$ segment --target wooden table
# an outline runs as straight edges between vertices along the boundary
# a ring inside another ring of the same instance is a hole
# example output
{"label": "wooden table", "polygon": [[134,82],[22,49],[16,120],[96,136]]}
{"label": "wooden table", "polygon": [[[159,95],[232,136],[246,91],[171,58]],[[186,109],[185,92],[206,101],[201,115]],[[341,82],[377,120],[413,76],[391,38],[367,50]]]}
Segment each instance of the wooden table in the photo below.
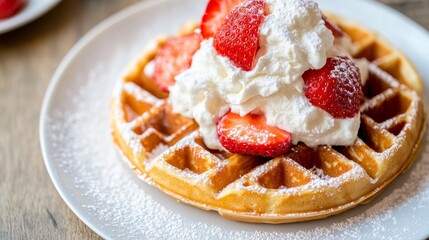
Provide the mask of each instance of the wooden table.
{"label": "wooden table", "polygon": [[[94,239],[99,237],[77,218],[63,201],[53,186],[45,168],[40,150],[38,126],[39,122],[39,114],[44,94],[53,73],[61,60],[67,52],[76,42],[80,38],[95,25],[112,14],[129,5],[138,2],[138,0],[63,0],[58,6],[39,19],[17,30],[0,36],[0,239]],[[383,2],[404,13],[429,30],[429,0],[380,0]]]}

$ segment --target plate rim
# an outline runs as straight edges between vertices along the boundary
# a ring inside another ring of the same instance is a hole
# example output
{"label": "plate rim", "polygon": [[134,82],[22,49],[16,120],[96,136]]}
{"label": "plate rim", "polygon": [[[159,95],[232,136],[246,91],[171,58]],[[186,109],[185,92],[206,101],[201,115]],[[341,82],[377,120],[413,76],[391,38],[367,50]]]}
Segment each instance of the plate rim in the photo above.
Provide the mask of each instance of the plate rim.
{"label": "plate rim", "polygon": [[[53,96],[64,73],[70,63],[81,51],[84,47],[100,34],[131,15],[149,9],[154,5],[163,4],[170,1],[181,1],[179,0],[145,0],[130,5],[108,17],[93,27],[78,40],[68,52],[57,67],[53,75],[45,92],[40,112],[39,123],[39,139],[43,160],[49,176],[55,188],[65,203],[79,219],[93,231],[101,237],[105,239],[111,238],[105,234],[100,227],[92,223],[90,219],[85,218],[72,203],[71,196],[67,192],[65,188],[56,176],[52,160],[47,160],[51,157],[48,155],[46,130],[47,126],[48,112],[51,106]],[[429,38],[429,31],[412,19],[390,7],[374,0],[354,0],[355,2],[364,1],[393,15],[397,18],[421,32]],[[43,11],[38,15],[19,25],[6,31],[0,30],[0,34],[17,28],[44,14],[62,0],[52,0],[51,6]],[[424,86],[429,83],[429,79],[423,79]],[[429,231],[425,234],[429,236]],[[426,86],[423,90],[425,93]],[[423,144],[429,144],[428,142]]]}

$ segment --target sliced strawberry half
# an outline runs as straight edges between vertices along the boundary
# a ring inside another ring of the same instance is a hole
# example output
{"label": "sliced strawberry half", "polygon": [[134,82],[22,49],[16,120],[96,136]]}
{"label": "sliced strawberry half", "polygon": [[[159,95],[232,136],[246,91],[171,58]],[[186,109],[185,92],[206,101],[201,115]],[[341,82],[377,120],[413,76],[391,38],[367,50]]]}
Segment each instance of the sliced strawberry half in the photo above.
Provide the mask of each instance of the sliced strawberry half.
{"label": "sliced strawberry half", "polygon": [[217,132],[220,142],[226,149],[232,153],[269,157],[276,157],[288,152],[291,146],[291,134],[276,127],[269,126],[267,125],[265,116],[261,115],[251,114],[241,117],[237,114],[230,112],[221,118],[217,125]]}
{"label": "sliced strawberry half", "polygon": [[334,37],[339,38],[343,37],[345,34],[345,32],[337,25],[328,18],[326,16],[322,16],[323,21],[324,19],[325,25],[328,29],[330,29],[334,36]]}
{"label": "sliced strawberry half", "polygon": [[361,81],[359,70],[355,63],[347,57],[341,57],[328,58],[326,64],[323,68],[316,70],[310,70],[304,73],[303,77],[305,84],[304,90],[306,96],[313,105],[322,109],[331,114],[335,118],[341,119],[354,117],[360,111],[360,104],[363,98],[363,95]]}
{"label": "sliced strawberry half", "polygon": [[0,0],[0,19],[4,19],[12,16],[13,15],[23,6],[24,2],[23,0]]}
{"label": "sliced strawberry half", "polygon": [[265,8],[266,4],[264,0],[247,0],[236,7],[226,16],[225,20],[214,37],[214,47],[219,54],[230,59],[234,65],[241,68],[246,71],[250,71],[252,68],[254,59],[259,48],[259,37],[260,27],[265,17]]}
{"label": "sliced strawberry half", "polygon": [[214,36],[222,24],[227,14],[231,12],[238,4],[245,0],[209,0],[207,7],[202,19],[201,24],[201,32],[204,38],[207,39]]}
{"label": "sliced strawberry half", "polygon": [[193,33],[182,37],[173,38],[169,39],[165,45],[160,49],[155,58],[155,62],[154,73],[153,79],[156,85],[162,90],[168,92],[168,88],[175,83],[175,76],[181,73],[190,67],[192,62],[192,58],[196,51],[200,48],[200,44],[203,39],[201,35],[197,33]]}

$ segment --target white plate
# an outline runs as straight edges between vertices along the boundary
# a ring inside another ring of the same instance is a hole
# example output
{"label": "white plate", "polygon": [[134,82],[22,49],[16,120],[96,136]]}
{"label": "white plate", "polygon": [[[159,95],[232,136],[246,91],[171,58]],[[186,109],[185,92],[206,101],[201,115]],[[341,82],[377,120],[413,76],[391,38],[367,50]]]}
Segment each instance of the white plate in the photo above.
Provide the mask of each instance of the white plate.
{"label": "white plate", "polygon": [[[220,217],[217,213],[204,211],[177,202],[156,189],[139,180],[117,154],[111,139],[109,129],[109,99],[113,91],[114,84],[127,64],[139,54],[149,40],[160,34],[173,34],[185,20],[200,18],[206,1],[184,0],[164,0],[139,3],[113,16],[96,27],[83,38],[69,53],[58,68],[48,89],[41,114],[40,133],[42,149],[46,165],[53,182],[64,200],[80,219],[102,237],[112,239],[264,239],[272,238],[291,239],[339,239],[405,238],[422,239],[429,236],[429,148],[426,139],[422,151],[411,170],[397,179],[379,196],[370,204],[355,208],[343,214],[322,220],[294,224],[272,225],[238,223]],[[341,1],[319,0],[322,8],[360,22],[379,32],[395,45],[405,51],[416,65],[425,80],[429,81],[429,43],[429,34],[416,24],[392,10],[372,1],[355,0]],[[429,82],[424,82],[426,91]],[[429,101],[425,100],[428,107]]]}
{"label": "white plate", "polygon": [[25,5],[17,14],[11,17],[6,19],[0,20],[0,34],[10,31],[19,27],[26,24],[42,15],[52,8],[62,0],[26,0]]}

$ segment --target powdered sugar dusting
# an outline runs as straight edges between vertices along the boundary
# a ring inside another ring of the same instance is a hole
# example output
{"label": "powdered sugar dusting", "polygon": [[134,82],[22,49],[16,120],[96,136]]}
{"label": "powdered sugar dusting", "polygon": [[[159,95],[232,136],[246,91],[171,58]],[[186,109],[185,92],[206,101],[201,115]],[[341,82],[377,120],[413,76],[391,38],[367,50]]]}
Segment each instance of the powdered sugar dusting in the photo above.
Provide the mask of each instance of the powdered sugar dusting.
{"label": "powdered sugar dusting", "polygon": [[350,82],[354,81],[350,78],[353,78],[360,79],[359,75],[358,68],[352,67],[350,67],[354,65],[351,59],[343,58],[342,57],[342,61],[338,60],[337,60],[339,64],[336,64],[334,69],[331,72],[331,77],[334,78],[347,82]]}
{"label": "powdered sugar dusting", "polygon": [[[263,144],[267,143],[270,139],[274,139],[278,136],[277,135],[269,131],[264,129],[262,130],[253,125],[249,125],[241,128],[232,128],[228,134],[229,137],[233,139],[239,139],[244,142],[251,142],[255,141],[258,144]],[[255,132],[259,133],[254,135],[250,136],[249,133],[255,133]]]}
{"label": "powdered sugar dusting", "polygon": [[152,159],[155,158],[161,154],[168,149],[168,146],[163,144],[160,144],[154,148],[148,155],[148,158]]}
{"label": "powdered sugar dusting", "polygon": [[[74,78],[75,83],[61,82],[54,97],[55,102],[48,111],[48,121],[45,125],[48,161],[55,170],[55,178],[63,189],[64,193],[77,211],[108,238],[121,239],[277,239],[358,239],[389,238],[400,239],[417,238],[418,229],[425,229],[429,224],[427,216],[429,211],[429,146],[425,146],[422,153],[411,170],[397,180],[370,204],[358,207],[341,215],[322,220],[304,223],[280,225],[245,224],[231,221],[223,218],[214,213],[204,211],[178,203],[158,190],[139,180],[131,170],[120,159],[110,137],[109,126],[109,104],[114,84],[129,56],[120,50],[113,50],[108,64],[94,63],[89,73],[80,73],[79,77]],[[162,151],[162,147],[158,148],[151,154],[156,154]]]}
{"label": "powdered sugar dusting", "polygon": [[324,173],[322,169],[318,168],[315,166],[311,169],[310,170],[311,172],[323,180],[325,180],[329,179],[329,176]]}

